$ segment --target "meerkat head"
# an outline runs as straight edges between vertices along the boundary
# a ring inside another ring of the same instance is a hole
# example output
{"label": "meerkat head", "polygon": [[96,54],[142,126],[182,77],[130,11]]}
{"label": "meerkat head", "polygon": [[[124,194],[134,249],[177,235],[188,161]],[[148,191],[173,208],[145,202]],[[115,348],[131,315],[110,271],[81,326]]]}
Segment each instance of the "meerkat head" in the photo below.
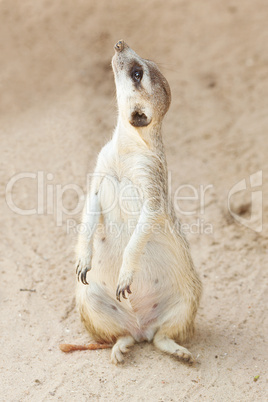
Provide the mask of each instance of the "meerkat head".
{"label": "meerkat head", "polygon": [[167,81],[154,62],[144,59],[139,56],[123,41],[119,41],[115,46],[115,55],[113,56],[112,63],[115,79],[119,112],[120,117],[126,122],[137,128],[147,127],[147,126],[161,123],[161,122],[169,107],[171,99],[171,95],[169,85]]}

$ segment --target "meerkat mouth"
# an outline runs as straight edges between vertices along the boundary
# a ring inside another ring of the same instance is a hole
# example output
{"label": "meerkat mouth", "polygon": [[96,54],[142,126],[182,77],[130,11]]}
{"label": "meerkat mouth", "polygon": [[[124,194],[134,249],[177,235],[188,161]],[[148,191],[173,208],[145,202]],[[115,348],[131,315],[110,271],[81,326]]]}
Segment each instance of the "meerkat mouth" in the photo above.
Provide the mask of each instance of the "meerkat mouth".
{"label": "meerkat mouth", "polygon": [[152,120],[149,120],[147,116],[143,113],[142,112],[134,111],[131,115],[131,117],[130,124],[135,127],[144,127],[149,125],[151,121]]}

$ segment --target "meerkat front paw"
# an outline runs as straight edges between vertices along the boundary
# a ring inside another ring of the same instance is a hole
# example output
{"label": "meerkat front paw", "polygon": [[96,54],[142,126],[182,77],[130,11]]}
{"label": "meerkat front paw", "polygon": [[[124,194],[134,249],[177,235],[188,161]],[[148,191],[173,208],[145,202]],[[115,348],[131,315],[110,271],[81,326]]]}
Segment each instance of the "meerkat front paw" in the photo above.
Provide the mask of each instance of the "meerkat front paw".
{"label": "meerkat front paw", "polygon": [[125,292],[126,292],[129,294],[131,294],[130,286],[133,280],[133,274],[130,272],[124,272],[123,270],[123,273],[120,273],[119,278],[118,284],[116,292],[116,297],[119,302],[120,300],[121,293],[124,299],[126,299],[127,298]]}
{"label": "meerkat front paw", "polygon": [[81,282],[85,285],[89,284],[88,283],[86,279],[87,272],[91,270],[91,258],[89,257],[80,257],[82,258],[78,258],[78,260],[76,264],[76,273],[78,281],[81,279]]}

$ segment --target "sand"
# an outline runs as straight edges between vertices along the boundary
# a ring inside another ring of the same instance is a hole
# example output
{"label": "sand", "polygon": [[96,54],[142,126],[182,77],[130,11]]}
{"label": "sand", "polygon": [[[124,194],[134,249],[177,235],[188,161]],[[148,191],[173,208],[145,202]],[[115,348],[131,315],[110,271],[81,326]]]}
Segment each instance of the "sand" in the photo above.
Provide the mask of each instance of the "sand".
{"label": "sand", "polygon": [[[1,280],[0,297],[1,321],[0,400],[7,401],[232,401],[267,401],[267,342],[267,248],[268,96],[268,3],[264,0],[145,1],[126,2],[90,1],[13,0],[0,2],[0,77],[1,201],[0,230]],[[190,200],[176,200],[181,220],[189,230],[189,238],[196,267],[202,279],[204,291],[196,322],[196,335],[187,345],[198,361],[190,366],[158,351],[149,343],[134,345],[121,367],[110,364],[110,350],[88,351],[63,354],[57,346],[63,342],[87,343],[89,337],[81,322],[75,307],[74,247],[80,212],[87,186],[87,174],[93,171],[97,153],[111,136],[116,120],[115,90],[110,64],[114,43],[122,38],[142,56],[156,61],[170,83],[173,101],[162,128],[170,174],[171,194],[197,197]],[[249,188],[233,195],[230,204],[234,217],[228,211],[228,195],[233,187],[241,181]],[[254,192],[250,192],[250,177]],[[206,185],[205,197],[201,195]]]}

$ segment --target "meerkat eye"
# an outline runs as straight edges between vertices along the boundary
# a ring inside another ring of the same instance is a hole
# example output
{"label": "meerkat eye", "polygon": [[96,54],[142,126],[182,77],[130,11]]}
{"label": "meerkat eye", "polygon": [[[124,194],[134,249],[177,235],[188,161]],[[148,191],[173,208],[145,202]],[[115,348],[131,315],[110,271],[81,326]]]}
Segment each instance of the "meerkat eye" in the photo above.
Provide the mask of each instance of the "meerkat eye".
{"label": "meerkat eye", "polygon": [[135,82],[139,83],[142,79],[143,75],[143,71],[141,69],[137,69],[137,68],[133,70],[131,76],[134,81]]}

